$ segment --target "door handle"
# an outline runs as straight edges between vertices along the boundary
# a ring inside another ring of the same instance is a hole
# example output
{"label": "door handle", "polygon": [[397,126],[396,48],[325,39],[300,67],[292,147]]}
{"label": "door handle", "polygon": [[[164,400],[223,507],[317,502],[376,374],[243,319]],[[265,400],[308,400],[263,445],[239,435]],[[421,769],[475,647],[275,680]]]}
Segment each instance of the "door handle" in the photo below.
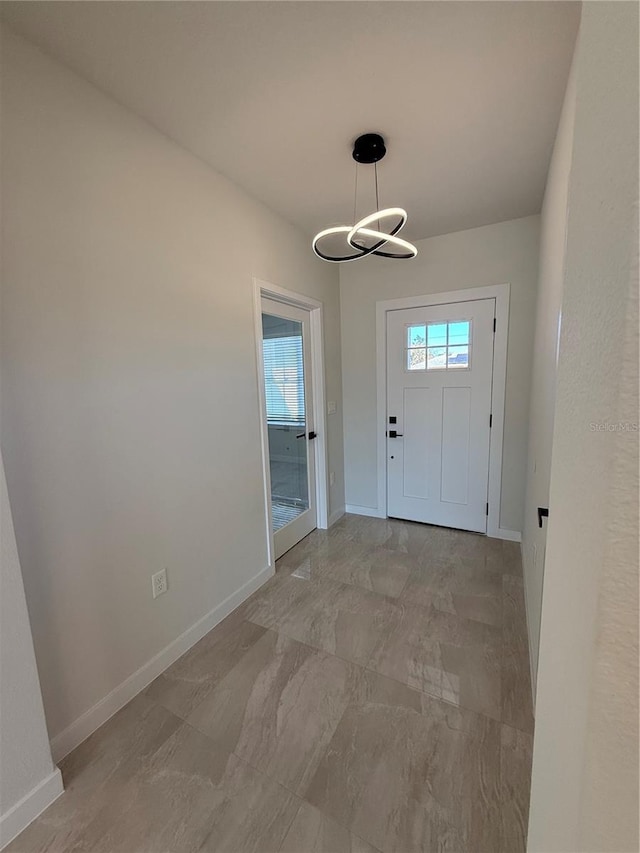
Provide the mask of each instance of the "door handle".
{"label": "door handle", "polygon": [[389,430],[387,434],[388,438],[394,438],[403,437],[403,434],[398,433],[396,430]]}
{"label": "door handle", "polygon": [[541,529],[543,525],[542,518],[548,518],[549,514],[549,508],[538,507],[537,511],[538,519],[538,524]]}
{"label": "door handle", "polygon": [[300,439],[303,438],[308,437],[308,440],[314,440],[317,436],[316,432],[312,431],[308,433],[309,434],[302,432],[304,433],[298,434],[296,435],[296,439]]}

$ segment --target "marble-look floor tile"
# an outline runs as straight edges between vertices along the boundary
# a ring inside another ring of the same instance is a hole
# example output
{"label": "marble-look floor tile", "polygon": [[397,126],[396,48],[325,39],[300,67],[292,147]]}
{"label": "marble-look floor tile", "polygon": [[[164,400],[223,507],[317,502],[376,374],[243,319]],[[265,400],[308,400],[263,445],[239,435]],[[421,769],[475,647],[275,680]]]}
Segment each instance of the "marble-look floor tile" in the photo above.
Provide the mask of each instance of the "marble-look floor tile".
{"label": "marble-look floor tile", "polygon": [[121,771],[129,772],[131,762],[143,761],[155,752],[162,743],[180,726],[181,722],[175,715],[156,705],[141,693],[119,711],[63,760],[60,764],[66,791],[81,787],[85,790]]}
{"label": "marble-look floor tile", "polygon": [[277,570],[310,580],[334,580],[338,582],[352,585],[387,596],[398,597],[404,587],[412,568],[418,564],[417,557],[402,551],[380,545],[373,545],[346,539],[339,542],[339,547],[312,549],[306,548],[299,550],[295,548],[278,561]]}
{"label": "marble-look floor tile", "polygon": [[380,853],[365,841],[352,834],[348,830],[307,802],[303,802],[284,840],[280,853]]}
{"label": "marble-look floor tile", "polygon": [[399,623],[377,645],[367,665],[369,669],[397,680],[414,688],[468,709],[483,713],[497,720],[501,720],[501,631],[493,626],[462,618],[435,608],[417,607],[405,603]]}
{"label": "marble-look floor tile", "polygon": [[215,628],[190,650],[149,685],[145,692],[147,696],[182,718],[186,718],[193,709],[210,693],[213,688],[242,658],[247,651],[260,639],[266,629],[253,623],[237,619],[226,620]]}
{"label": "marble-look floor tile", "polygon": [[353,545],[344,548],[340,556],[333,560],[329,561],[323,572],[323,576],[339,582],[356,586],[386,596],[397,598],[401,593],[417,560],[414,556],[378,545],[371,546]]}
{"label": "marble-look floor tile", "polygon": [[352,585],[327,580],[310,584],[308,594],[297,602],[274,626],[280,632],[292,638],[359,665],[365,665],[376,645],[397,623],[402,611],[391,599]]}
{"label": "marble-look floor tile", "polygon": [[501,596],[452,593],[451,598],[454,613],[462,618],[498,627],[502,627],[503,615],[503,606]]}
{"label": "marble-look floor tile", "polygon": [[206,737],[184,723],[138,770],[89,825],[73,850],[95,853],[155,853],[159,851],[176,851],[192,853],[201,849],[233,852],[244,851],[277,851],[298,807],[298,802],[292,794],[235,756],[218,748]]}
{"label": "marble-look floor tile", "polygon": [[315,530],[277,561],[276,568],[277,572],[290,574],[309,558],[314,578],[323,577],[326,569],[332,568],[333,564],[347,557],[352,558],[364,553],[371,545],[365,541],[361,541],[358,535],[358,528],[352,525],[339,522],[332,526],[330,530]]}
{"label": "marble-look floor tile", "polygon": [[529,783],[531,772],[533,735],[502,724],[501,731],[501,853],[525,853],[529,810]]}
{"label": "marble-look floor tile", "polygon": [[315,531],[278,561],[276,575],[154,683],[62,762],[66,792],[6,849],[12,853],[68,853],[75,850],[174,853],[198,849],[223,853],[432,853],[518,853],[525,848],[533,723],[520,546],[463,532],[400,521],[345,516],[328,531]]}
{"label": "marble-look floor tile", "polygon": [[508,541],[502,541],[502,564],[504,574],[511,574],[522,578],[522,570],[521,547],[519,543]]}
{"label": "marble-look floor tile", "polygon": [[394,551],[418,556],[425,545],[439,528],[434,528],[426,525],[394,519],[378,519],[360,516],[345,516],[332,527],[330,533],[336,532],[337,536],[350,539],[354,542],[366,545],[381,546]]}
{"label": "marble-look floor tile", "polygon": [[520,545],[472,533],[444,528],[426,528],[433,532],[427,537],[420,555],[423,562],[447,562],[458,565],[472,566],[477,573],[487,572],[500,575],[507,573],[516,573],[520,571],[518,558]]}
{"label": "marble-look floor tile", "polygon": [[484,559],[486,550],[486,537],[471,533],[440,527],[426,526],[421,553],[421,558],[433,560],[471,558],[475,560]]}
{"label": "marble-look floor tile", "polygon": [[267,628],[275,628],[284,617],[301,602],[313,595],[313,589],[307,578],[303,576],[294,576],[288,573],[278,573],[241,605],[237,612],[246,620]]}
{"label": "marble-look floor tile", "polygon": [[251,765],[296,792],[304,789],[315,769],[352,695],[358,688],[361,672],[358,668],[340,659],[323,653],[280,634],[268,631],[192,713],[188,719],[189,723],[212,739],[221,749],[232,751]]}
{"label": "marble-look floor tile", "polygon": [[502,603],[502,574],[487,568],[481,558],[477,563],[472,560],[432,559],[421,556],[419,567],[412,569],[399,600],[425,606],[498,627],[502,625],[503,612]]}
{"label": "marble-look floor tile", "polygon": [[500,725],[487,717],[454,707],[373,673],[367,673],[359,694],[348,706],[305,794],[305,799],[384,853],[409,853],[435,850],[459,853],[497,850],[500,838]]}
{"label": "marble-look floor tile", "polygon": [[292,549],[284,554],[277,562],[277,570],[288,567],[290,563],[298,561],[309,555],[332,558],[340,554],[342,548],[346,545],[354,544],[354,538],[347,528],[341,528],[337,525],[333,525],[330,530],[316,529],[302,540]]}
{"label": "marble-look floor tile", "polygon": [[526,625],[523,580],[515,575],[505,575],[503,579],[503,633],[502,656],[502,721],[526,732],[532,732],[534,724],[532,709],[532,700],[530,666]]}
{"label": "marble-look floor tile", "polygon": [[72,752],[60,763],[65,789],[64,794],[17,838],[5,849],[6,853],[65,853],[73,848],[90,823],[136,771],[146,758],[153,754],[180,726],[181,721],[167,710],[154,704],[143,696],[138,696]]}
{"label": "marble-look floor tile", "polygon": [[393,599],[352,584],[344,584],[330,578],[307,580],[303,563],[294,574],[282,576],[277,583],[252,597],[242,608],[244,618],[261,626],[275,630],[291,638],[360,665],[366,664],[376,644],[396,623],[402,610]]}
{"label": "marble-look floor tile", "polygon": [[298,578],[315,581],[329,578],[339,571],[338,566],[345,565],[352,559],[358,560],[366,550],[366,546],[348,541],[336,553],[332,553],[333,549],[321,548],[312,550],[304,549],[298,552],[297,547],[293,549],[277,562],[276,568],[277,572],[291,575]]}
{"label": "marble-look floor tile", "polygon": [[227,766],[226,776],[220,787],[224,794],[224,800],[218,811],[213,828],[200,849],[209,853],[277,853],[298,806],[299,800],[282,786],[252,768],[232,755]]}

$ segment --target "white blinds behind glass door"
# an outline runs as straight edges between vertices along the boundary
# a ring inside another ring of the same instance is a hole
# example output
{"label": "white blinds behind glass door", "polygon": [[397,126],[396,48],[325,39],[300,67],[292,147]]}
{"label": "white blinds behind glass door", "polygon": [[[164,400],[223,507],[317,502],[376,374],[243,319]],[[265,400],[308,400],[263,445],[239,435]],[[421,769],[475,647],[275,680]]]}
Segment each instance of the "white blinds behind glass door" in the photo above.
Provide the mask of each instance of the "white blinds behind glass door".
{"label": "white blinds behind glass door", "polygon": [[266,405],[268,421],[289,424],[305,425],[303,348],[301,335],[265,339],[263,345]]}

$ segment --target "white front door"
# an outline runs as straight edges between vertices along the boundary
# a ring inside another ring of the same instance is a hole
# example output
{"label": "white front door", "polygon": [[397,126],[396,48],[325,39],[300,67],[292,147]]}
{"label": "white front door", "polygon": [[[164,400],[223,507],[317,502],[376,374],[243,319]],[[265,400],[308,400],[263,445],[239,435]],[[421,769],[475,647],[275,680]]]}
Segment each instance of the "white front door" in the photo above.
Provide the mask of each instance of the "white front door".
{"label": "white front door", "polygon": [[495,303],[493,298],[387,312],[387,446],[388,516],[484,533],[487,529],[489,454]]}
{"label": "white front door", "polygon": [[311,359],[310,314],[307,310],[262,297],[262,344],[271,494],[271,516],[276,560],[317,527],[315,468],[315,433],[311,379]]}

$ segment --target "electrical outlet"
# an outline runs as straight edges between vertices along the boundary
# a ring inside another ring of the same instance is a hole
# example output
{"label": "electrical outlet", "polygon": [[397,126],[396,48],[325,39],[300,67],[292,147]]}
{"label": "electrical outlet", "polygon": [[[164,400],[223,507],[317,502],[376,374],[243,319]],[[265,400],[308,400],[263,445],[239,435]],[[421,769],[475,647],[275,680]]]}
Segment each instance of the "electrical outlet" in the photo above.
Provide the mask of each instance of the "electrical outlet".
{"label": "electrical outlet", "polygon": [[168,588],[167,575],[167,569],[162,569],[162,570],[152,575],[151,579],[152,581],[152,593],[154,599],[167,592]]}
{"label": "electrical outlet", "polygon": [[335,484],[335,472],[331,471],[329,477],[330,486],[334,486]]}

